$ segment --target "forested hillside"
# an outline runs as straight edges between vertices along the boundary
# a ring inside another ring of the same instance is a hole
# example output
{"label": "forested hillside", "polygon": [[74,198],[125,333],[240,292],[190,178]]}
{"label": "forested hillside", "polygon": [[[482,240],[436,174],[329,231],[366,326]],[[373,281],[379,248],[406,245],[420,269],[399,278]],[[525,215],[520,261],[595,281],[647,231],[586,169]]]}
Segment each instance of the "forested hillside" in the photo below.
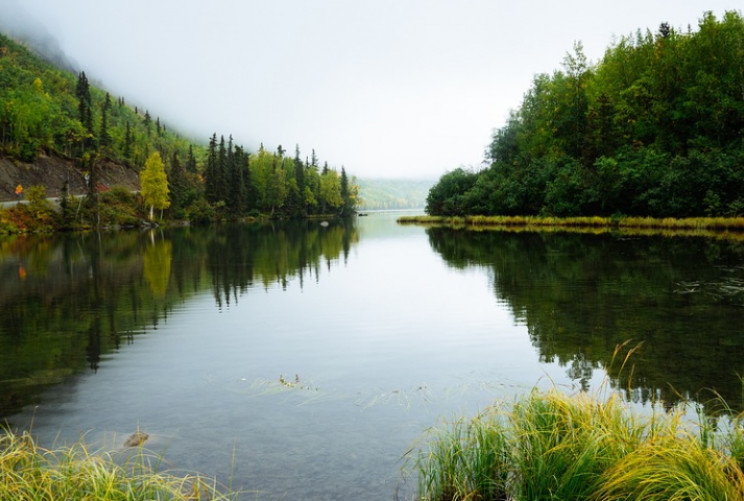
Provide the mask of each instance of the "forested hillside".
{"label": "forested hillside", "polygon": [[595,65],[588,62],[579,42],[563,61],[561,70],[536,76],[520,107],[512,112],[506,124],[495,132],[486,160],[490,166],[479,173],[456,169],[443,176],[427,197],[427,212],[436,215],[486,214],[491,215],[632,215],[668,217],[744,215],[744,23],[740,12],[727,12],[720,21],[711,13],[704,14],[697,29],[679,30],[663,22],[655,33],[648,31],[620,38]]}
{"label": "forested hillside", "polygon": [[375,179],[366,178],[358,178],[359,187],[360,209],[366,210],[422,209],[425,205],[428,191],[436,181],[432,180]]}
{"label": "forested hillside", "polygon": [[[166,199],[159,201],[156,208],[165,209],[170,217],[188,219],[228,218],[260,213],[284,217],[303,217],[310,214],[350,214],[355,208],[358,188],[342,166],[341,171],[320,162],[314,151],[303,159],[298,145],[291,158],[280,145],[274,153],[261,148],[255,153],[233,143],[232,137],[214,135],[201,141],[190,141],[146,109],[129,105],[123,97],[115,97],[91,84],[84,71],[77,74],[54,67],[23,45],[0,33],[0,156],[26,168],[51,168],[57,164],[48,160],[51,156],[75,167],[86,181],[90,208],[97,203],[97,193],[110,188],[100,182],[112,165],[126,166],[138,173],[147,165],[162,166],[167,174]],[[6,178],[5,185],[16,181]]]}

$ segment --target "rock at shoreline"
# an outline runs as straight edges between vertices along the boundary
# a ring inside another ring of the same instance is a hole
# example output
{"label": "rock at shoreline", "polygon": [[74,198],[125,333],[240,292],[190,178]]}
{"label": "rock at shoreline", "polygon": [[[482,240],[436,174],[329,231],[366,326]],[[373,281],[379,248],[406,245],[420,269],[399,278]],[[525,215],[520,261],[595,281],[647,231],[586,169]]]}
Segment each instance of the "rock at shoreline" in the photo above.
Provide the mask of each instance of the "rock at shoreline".
{"label": "rock at shoreline", "polygon": [[137,431],[128,437],[124,444],[125,447],[137,447],[141,445],[149,438],[149,434],[139,431]]}

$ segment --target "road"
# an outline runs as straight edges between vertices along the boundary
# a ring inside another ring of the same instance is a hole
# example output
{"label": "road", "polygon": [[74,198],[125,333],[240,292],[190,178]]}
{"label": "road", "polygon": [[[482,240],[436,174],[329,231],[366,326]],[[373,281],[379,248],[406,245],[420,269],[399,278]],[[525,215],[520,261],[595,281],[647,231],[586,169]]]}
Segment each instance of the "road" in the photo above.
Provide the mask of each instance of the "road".
{"label": "road", "polygon": [[[19,203],[27,204],[29,200],[23,199],[19,201],[18,200],[10,201],[0,202],[0,209],[4,209],[12,207]],[[46,199],[55,207],[58,207],[58,203],[59,197],[50,197]],[[85,195],[72,195],[76,199],[85,197]]]}

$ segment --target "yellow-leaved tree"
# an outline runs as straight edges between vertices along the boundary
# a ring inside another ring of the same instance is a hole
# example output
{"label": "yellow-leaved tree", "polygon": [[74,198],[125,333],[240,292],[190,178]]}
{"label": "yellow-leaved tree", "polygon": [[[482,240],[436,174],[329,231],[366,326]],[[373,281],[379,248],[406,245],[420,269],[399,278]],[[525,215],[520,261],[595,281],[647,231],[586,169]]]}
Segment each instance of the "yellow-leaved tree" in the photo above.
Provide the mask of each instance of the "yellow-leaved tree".
{"label": "yellow-leaved tree", "polygon": [[143,169],[140,173],[141,194],[146,205],[150,206],[149,219],[153,220],[153,212],[155,208],[160,209],[162,218],[162,210],[170,206],[168,184],[163,161],[160,156],[159,152],[153,152],[146,161]]}

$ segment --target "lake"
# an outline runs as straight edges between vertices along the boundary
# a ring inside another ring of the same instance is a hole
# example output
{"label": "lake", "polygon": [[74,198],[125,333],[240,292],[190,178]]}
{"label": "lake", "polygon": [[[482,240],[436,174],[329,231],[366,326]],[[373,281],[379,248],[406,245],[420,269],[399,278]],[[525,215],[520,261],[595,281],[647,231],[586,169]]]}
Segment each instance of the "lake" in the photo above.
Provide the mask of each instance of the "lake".
{"label": "lake", "polygon": [[533,389],[556,386],[568,392],[619,390],[637,408],[698,401],[707,413],[715,413],[714,391],[736,410],[741,410],[744,367],[744,245],[740,240],[660,236],[639,237],[552,232],[481,232],[397,225],[395,213],[374,213],[344,224],[311,222],[19,237],[0,240],[0,418],[14,428],[29,429],[47,447],[83,440],[95,449],[119,449],[130,434],[140,428],[151,436],[144,446],[165,458],[162,466],[176,473],[203,473],[245,491],[241,499],[279,500],[408,499],[414,482],[401,474],[406,451],[421,444],[427,428],[459,415],[473,415],[498,399],[510,400]]}

